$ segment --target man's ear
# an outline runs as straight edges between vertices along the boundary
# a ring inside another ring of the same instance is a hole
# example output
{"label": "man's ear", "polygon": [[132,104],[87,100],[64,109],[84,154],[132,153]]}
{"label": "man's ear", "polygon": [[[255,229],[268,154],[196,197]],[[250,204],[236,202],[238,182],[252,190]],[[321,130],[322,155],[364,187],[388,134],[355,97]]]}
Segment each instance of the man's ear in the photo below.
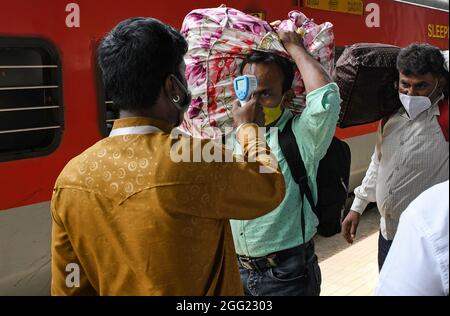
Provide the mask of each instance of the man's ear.
{"label": "man's ear", "polygon": [[170,75],[165,78],[163,86],[164,93],[166,97],[172,99],[175,95],[176,89],[173,81]]}
{"label": "man's ear", "polygon": [[394,88],[395,90],[399,90],[399,81],[398,80],[394,82]]}
{"label": "man's ear", "polygon": [[443,76],[439,76],[438,81],[438,85],[437,90],[442,91],[443,91],[446,85],[448,84],[446,78]]}
{"label": "man's ear", "polygon": [[439,76],[437,79],[437,86],[435,90],[431,96],[430,94],[430,98],[433,104],[440,96],[441,96],[445,89],[446,81],[445,77],[443,76]]}

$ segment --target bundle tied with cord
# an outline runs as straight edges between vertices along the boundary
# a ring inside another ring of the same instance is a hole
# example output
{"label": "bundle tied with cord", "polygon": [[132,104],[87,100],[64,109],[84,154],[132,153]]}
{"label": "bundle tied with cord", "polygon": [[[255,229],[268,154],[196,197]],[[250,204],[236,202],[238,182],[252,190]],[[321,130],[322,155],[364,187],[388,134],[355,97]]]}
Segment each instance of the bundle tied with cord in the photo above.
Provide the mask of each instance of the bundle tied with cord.
{"label": "bundle tied with cord", "polygon": [[[236,97],[233,87],[233,79],[240,75],[240,66],[247,56],[256,50],[274,53],[286,58],[291,58],[283,46],[276,32],[277,30],[290,31],[295,31],[302,35],[305,48],[315,58],[321,63],[326,71],[331,75],[334,68],[334,42],[333,25],[328,22],[318,25],[309,19],[302,13],[298,11],[291,11],[286,20],[277,23],[272,26],[267,22],[234,9],[222,6],[218,8],[193,10],[184,19],[181,32],[189,44],[189,48],[185,57],[186,67],[186,78],[192,94],[192,101],[179,128],[184,132],[195,137],[208,138],[218,138],[226,132],[226,128],[231,127],[233,123],[231,109]],[[292,87],[296,96],[289,110],[299,113],[305,105],[306,99],[305,88],[300,72],[296,69]]]}

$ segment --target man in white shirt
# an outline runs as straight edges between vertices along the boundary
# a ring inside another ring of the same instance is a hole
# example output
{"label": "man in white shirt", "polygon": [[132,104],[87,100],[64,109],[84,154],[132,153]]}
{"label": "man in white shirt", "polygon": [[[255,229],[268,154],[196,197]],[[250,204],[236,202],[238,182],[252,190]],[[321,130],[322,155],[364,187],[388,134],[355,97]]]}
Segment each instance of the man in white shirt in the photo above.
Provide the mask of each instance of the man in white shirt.
{"label": "man in white shirt", "polygon": [[355,199],[349,213],[342,223],[342,233],[345,239],[351,244],[354,240],[361,215],[370,202],[376,202],[381,215],[378,254],[378,264],[381,269],[395,235],[401,214],[411,202],[422,192],[434,185],[449,179],[449,146],[438,120],[440,114],[439,105],[446,102],[448,109],[448,72],[444,67],[444,58],[439,49],[427,44],[413,44],[400,51],[397,61],[397,68],[399,72],[399,97],[403,105],[399,110],[387,119],[381,121],[377,134],[378,138],[372,160],[361,185],[355,189]]}
{"label": "man in white shirt", "polygon": [[444,296],[449,295],[449,180],[427,190],[411,203],[401,216],[399,226],[391,248],[381,271],[379,282],[375,294],[382,296],[400,295],[417,296]]}

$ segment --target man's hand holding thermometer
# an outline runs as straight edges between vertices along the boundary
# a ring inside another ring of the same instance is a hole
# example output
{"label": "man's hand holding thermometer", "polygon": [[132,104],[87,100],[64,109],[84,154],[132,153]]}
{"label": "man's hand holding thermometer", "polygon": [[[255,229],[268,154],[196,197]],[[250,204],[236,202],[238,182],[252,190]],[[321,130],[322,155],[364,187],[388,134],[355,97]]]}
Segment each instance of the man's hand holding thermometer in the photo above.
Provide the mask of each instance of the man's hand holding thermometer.
{"label": "man's hand holding thermometer", "polygon": [[233,107],[233,114],[234,124],[236,128],[243,124],[248,123],[255,123],[260,126],[264,126],[264,115],[261,107],[257,103],[257,97],[253,95],[257,88],[257,80],[255,76],[251,75],[240,76],[234,79],[234,87],[236,95],[238,98]]}
{"label": "man's hand holding thermometer", "polygon": [[234,126],[237,127],[235,135],[237,142],[242,146],[245,161],[257,161],[261,164],[259,168],[259,172],[264,173],[270,173],[277,172],[278,165],[276,157],[271,152],[267,145],[264,137],[258,127],[264,126],[264,113],[258,99],[260,94],[254,92],[257,90],[257,79],[254,75],[238,76],[234,81],[234,87],[238,100],[234,103],[232,111],[234,123]]}

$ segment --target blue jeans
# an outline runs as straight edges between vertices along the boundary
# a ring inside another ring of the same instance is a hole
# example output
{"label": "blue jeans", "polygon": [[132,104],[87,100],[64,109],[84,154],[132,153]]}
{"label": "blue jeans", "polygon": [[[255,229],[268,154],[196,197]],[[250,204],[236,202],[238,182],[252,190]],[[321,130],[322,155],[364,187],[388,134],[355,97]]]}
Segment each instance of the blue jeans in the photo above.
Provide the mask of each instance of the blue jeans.
{"label": "blue jeans", "polygon": [[306,263],[303,254],[306,248],[301,248],[297,251],[281,262],[277,266],[263,269],[246,269],[242,267],[239,268],[244,288],[245,295],[250,296],[320,296],[321,274],[317,257],[314,252],[314,245],[312,240],[306,250]]}
{"label": "blue jeans", "polygon": [[386,240],[382,235],[380,231],[379,235],[378,244],[378,264],[379,270],[380,272],[388,253],[393,241],[391,240]]}

